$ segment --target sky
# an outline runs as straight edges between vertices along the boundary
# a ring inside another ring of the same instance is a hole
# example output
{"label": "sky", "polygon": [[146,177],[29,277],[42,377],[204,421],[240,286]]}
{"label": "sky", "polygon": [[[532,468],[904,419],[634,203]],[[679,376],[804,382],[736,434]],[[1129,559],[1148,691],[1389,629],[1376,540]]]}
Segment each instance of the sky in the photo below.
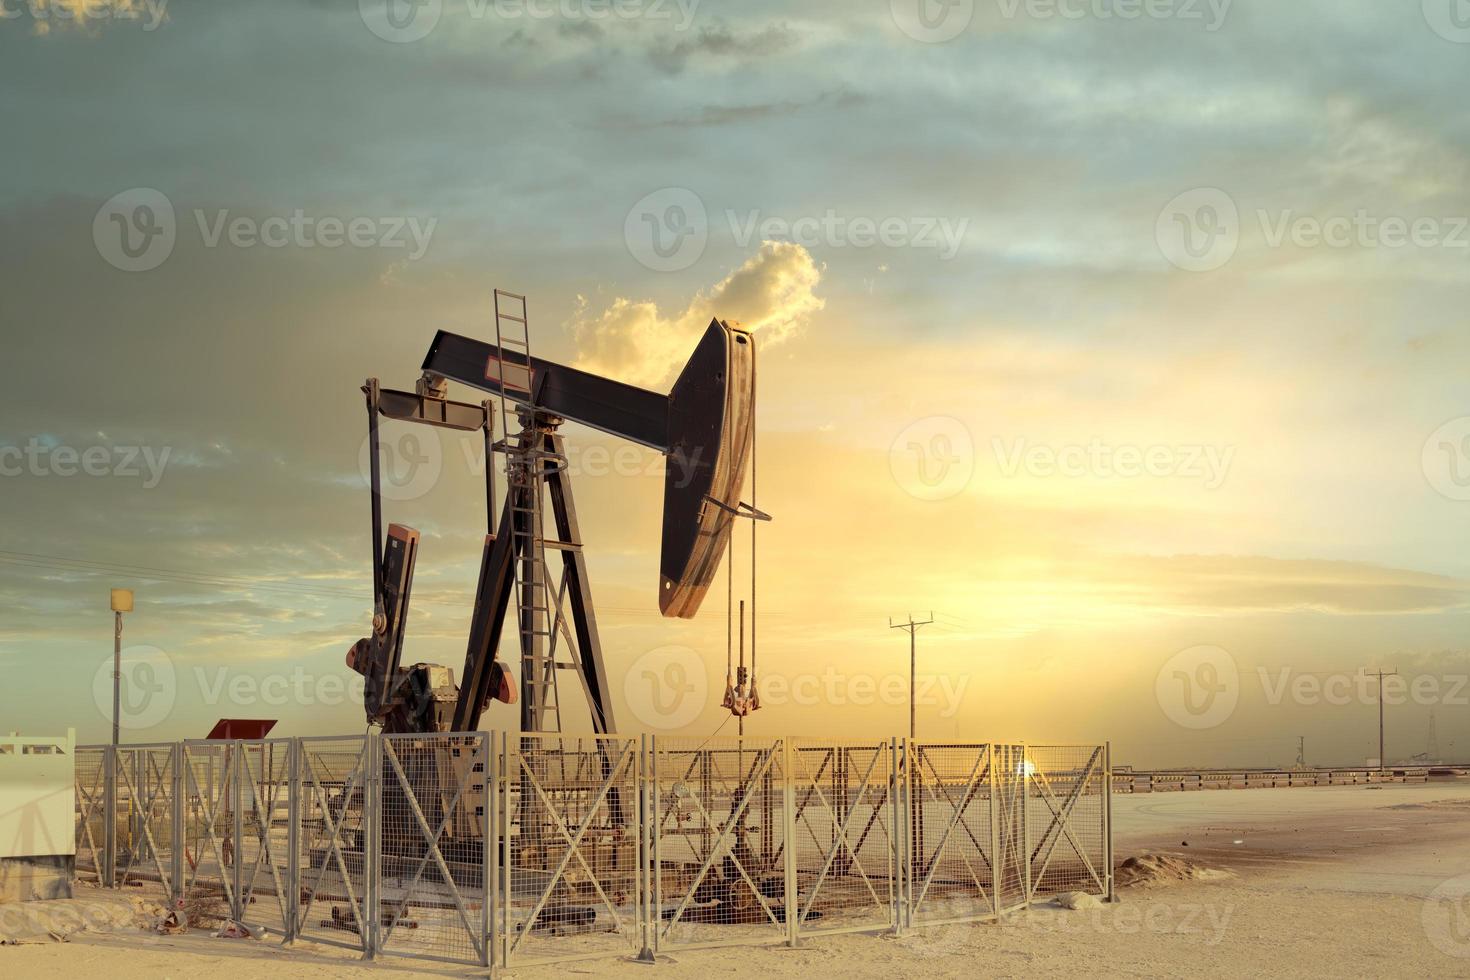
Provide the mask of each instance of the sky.
{"label": "sky", "polygon": [[[137,591],[124,631],[124,741],[201,737],[218,717],[277,717],[279,736],[359,732],[365,723],[343,656],[372,613],[363,379],[410,388],[436,329],[493,339],[492,290],[526,294],[535,353],[665,392],[712,316],[756,331],[759,365],[756,504],[774,518],[758,530],[754,646],[764,705],[746,724],[753,735],[885,737],[908,733],[909,635],[889,624],[917,617],[919,738],[1112,743],[1115,762],[1142,766],[1362,762],[1377,755],[1377,684],[1361,672],[1386,669],[1387,757],[1470,758],[1470,391],[1465,302],[1470,266],[1470,12],[1461,0],[1149,0],[331,0],[251,2],[3,0],[0,15],[0,655],[0,729],[109,737],[112,586]],[[721,587],[692,622],[660,619],[656,598],[663,463],[657,454],[571,424],[566,432],[619,729],[699,738],[736,729],[722,710],[728,618]],[[483,462],[474,443],[390,429],[388,518],[423,532],[404,661],[462,665],[484,520]],[[735,601],[750,598],[750,528],[740,526],[732,559]],[[567,728],[586,728],[573,681],[562,688]]]}

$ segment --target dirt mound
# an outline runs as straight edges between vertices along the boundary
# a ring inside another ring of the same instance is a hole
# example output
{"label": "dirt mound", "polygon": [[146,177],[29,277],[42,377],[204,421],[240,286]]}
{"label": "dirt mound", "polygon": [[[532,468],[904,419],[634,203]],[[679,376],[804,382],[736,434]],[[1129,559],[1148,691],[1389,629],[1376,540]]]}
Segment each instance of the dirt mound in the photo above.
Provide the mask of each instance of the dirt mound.
{"label": "dirt mound", "polygon": [[1163,854],[1146,854],[1128,858],[1115,871],[1115,884],[1121,888],[1140,887],[1145,888],[1166,886],[1185,881],[1197,881],[1216,880],[1233,877],[1233,873],[1225,870],[1209,868],[1195,861],[1177,855]]}
{"label": "dirt mound", "polygon": [[143,911],[127,898],[109,897],[53,900],[0,905],[0,945],[65,941],[70,935],[81,932],[107,932],[130,931],[136,929]]}

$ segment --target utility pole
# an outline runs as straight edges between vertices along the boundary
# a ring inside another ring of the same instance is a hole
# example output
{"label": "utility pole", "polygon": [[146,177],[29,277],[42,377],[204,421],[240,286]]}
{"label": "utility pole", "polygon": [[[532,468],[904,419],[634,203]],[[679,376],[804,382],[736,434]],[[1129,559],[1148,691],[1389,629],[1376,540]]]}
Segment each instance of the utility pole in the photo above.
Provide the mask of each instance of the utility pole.
{"label": "utility pole", "polygon": [[933,623],[933,614],[931,610],[928,619],[921,621],[915,621],[910,613],[907,623],[894,623],[890,616],[889,623],[889,629],[906,629],[910,635],[911,668],[910,681],[910,739],[916,739],[916,632],[919,627]]}
{"label": "utility pole", "polygon": [[1380,668],[1371,676],[1376,676],[1378,681],[1379,746],[1379,762],[1380,774],[1386,770],[1386,760],[1384,752],[1384,713],[1383,680],[1385,676],[1397,676],[1397,670],[1385,671]]}

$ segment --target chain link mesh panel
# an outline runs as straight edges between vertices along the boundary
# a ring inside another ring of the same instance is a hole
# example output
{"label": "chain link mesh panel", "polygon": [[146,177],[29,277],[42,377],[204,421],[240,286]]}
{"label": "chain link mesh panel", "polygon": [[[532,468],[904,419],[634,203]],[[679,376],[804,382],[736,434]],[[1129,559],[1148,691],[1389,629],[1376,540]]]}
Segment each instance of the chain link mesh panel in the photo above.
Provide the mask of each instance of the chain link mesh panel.
{"label": "chain link mesh panel", "polygon": [[505,965],[639,951],[642,942],[642,872],[640,868],[639,741],[615,736],[508,735],[504,746],[500,800],[504,840],[500,931]]}
{"label": "chain link mesh panel", "polygon": [[174,896],[173,853],[173,820],[175,787],[174,768],[177,749],[173,744],[122,747],[118,749],[117,775],[118,795],[117,879],[119,887],[134,888],[157,900],[167,902]]}
{"label": "chain link mesh panel", "polygon": [[791,779],[794,786],[793,848],[796,876],[797,928],[800,934],[869,930],[895,926],[897,874],[894,827],[896,797],[895,762],[891,741],[852,745],[793,740],[791,751]]}
{"label": "chain link mesh panel", "polygon": [[385,736],[382,743],[382,818],[379,824],[380,909],[379,948],[384,953],[466,963],[483,963],[486,950],[486,846],[492,815],[488,808],[489,784],[495,775],[489,734],[421,736]]}
{"label": "chain link mesh panel", "polygon": [[90,747],[77,747],[74,754],[75,816],[75,872],[77,880],[103,885],[103,872],[105,837],[106,756],[109,748]]}
{"label": "chain link mesh panel", "polygon": [[263,927],[277,935],[288,935],[292,915],[293,891],[291,859],[291,756],[295,747],[291,740],[274,739],[239,743],[238,806],[241,815],[239,840],[237,846],[240,869],[239,889],[242,921]]}
{"label": "chain link mesh panel", "polygon": [[300,869],[300,891],[296,933],[299,938],[366,950],[370,948],[369,921],[370,898],[367,865],[370,826],[369,785],[371,770],[371,745],[366,737],[299,739],[298,758],[298,865]]}
{"label": "chain link mesh panel", "polygon": [[909,922],[916,924],[979,919],[996,914],[992,857],[997,851],[997,826],[992,813],[993,770],[992,747],[987,744],[946,744],[910,742],[907,763],[910,840]]}
{"label": "chain link mesh panel", "polygon": [[1107,799],[1105,746],[1028,746],[1027,767],[1030,771],[1030,801],[1027,814],[1033,899],[1075,890],[1102,895],[1108,893]]}
{"label": "chain link mesh panel", "polygon": [[652,920],[656,949],[780,941],[790,937],[787,914],[793,903],[794,882],[788,881],[784,857],[790,816],[784,739],[763,738],[684,739],[659,737],[654,740],[649,777],[652,782]]}
{"label": "chain link mesh panel", "polygon": [[207,925],[234,916],[236,891],[234,871],[236,814],[234,784],[239,755],[233,742],[185,741],[181,750],[183,770],[183,836],[184,856],[182,896],[191,925]]}

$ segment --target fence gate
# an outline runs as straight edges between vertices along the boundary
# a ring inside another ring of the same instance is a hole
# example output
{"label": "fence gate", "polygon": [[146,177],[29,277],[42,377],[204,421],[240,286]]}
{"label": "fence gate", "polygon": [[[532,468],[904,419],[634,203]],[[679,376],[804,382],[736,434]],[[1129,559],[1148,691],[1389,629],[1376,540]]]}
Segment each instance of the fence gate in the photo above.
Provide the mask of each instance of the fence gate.
{"label": "fence gate", "polygon": [[234,788],[238,756],[235,743],[216,741],[185,741],[181,749],[183,776],[183,881],[180,893],[193,917],[230,918],[237,915],[234,851],[236,838],[235,823],[237,812]]}
{"label": "fence gate", "polygon": [[785,860],[785,846],[791,837],[788,776],[784,760],[785,740],[778,738],[729,738],[700,740],[656,737],[650,759],[652,872],[651,926],[656,950],[783,941],[794,937],[795,883],[788,871],[795,865]]}
{"label": "fence gate", "polygon": [[796,926],[799,934],[869,931],[897,926],[897,874],[901,856],[896,849],[895,819],[897,792],[896,757],[892,740],[872,743],[839,744],[793,741],[791,749],[791,779],[794,786],[793,838],[785,845],[792,849],[796,876]]}
{"label": "fence gate", "polygon": [[141,887],[161,901],[170,902],[175,896],[175,875],[173,849],[175,843],[174,800],[177,789],[175,770],[179,749],[173,744],[120,747],[117,758],[118,819],[117,876],[119,887]]}
{"label": "fence gate", "polygon": [[998,829],[991,806],[994,787],[993,750],[989,744],[949,744],[910,742],[905,765],[908,787],[908,825],[911,829],[908,907],[909,924],[918,925],[975,920],[998,914],[992,857],[998,850],[996,837]]}
{"label": "fence gate", "polygon": [[298,740],[298,787],[299,791],[297,839],[300,895],[294,937],[369,951],[372,907],[367,848],[371,840],[374,784],[372,759],[374,742],[362,736],[343,738],[305,738]]}
{"label": "fence gate", "polygon": [[289,937],[293,914],[294,895],[291,838],[291,781],[293,742],[287,739],[240,742],[236,808],[241,815],[237,858],[239,869],[240,920],[263,927],[276,935]]}
{"label": "fence gate", "polygon": [[394,735],[382,739],[382,797],[377,850],[380,872],[378,950],[389,954],[488,965],[488,848],[493,849],[489,795],[494,779],[491,736],[484,734],[428,736]]}
{"label": "fence gate", "polygon": [[1030,792],[1028,840],[1030,855],[1031,895],[1078,891],[1101,895],[1110,895],[1112,878],[1108,797],[1110,776],[1107,745],[1091,746],[1033,746],[1029,747]]}
{"label": "fence gate", "polygon": [[106,799],[106,755],[110,750],[105,747],[78,747],[75,751],[75,838],[76,842],[75,873],[78,881],[89,881],[99,885],[104,884],[105,825]]}
{"label": "fence gate", "polygon": [[639,801],[640,741],[614,736],[519,735],[505,738],[501,770],[504,776],[499,798],[505,839],[499,928],[503,965],[638,952],[643,944],[643,873],[639,859],[641,838]]}

